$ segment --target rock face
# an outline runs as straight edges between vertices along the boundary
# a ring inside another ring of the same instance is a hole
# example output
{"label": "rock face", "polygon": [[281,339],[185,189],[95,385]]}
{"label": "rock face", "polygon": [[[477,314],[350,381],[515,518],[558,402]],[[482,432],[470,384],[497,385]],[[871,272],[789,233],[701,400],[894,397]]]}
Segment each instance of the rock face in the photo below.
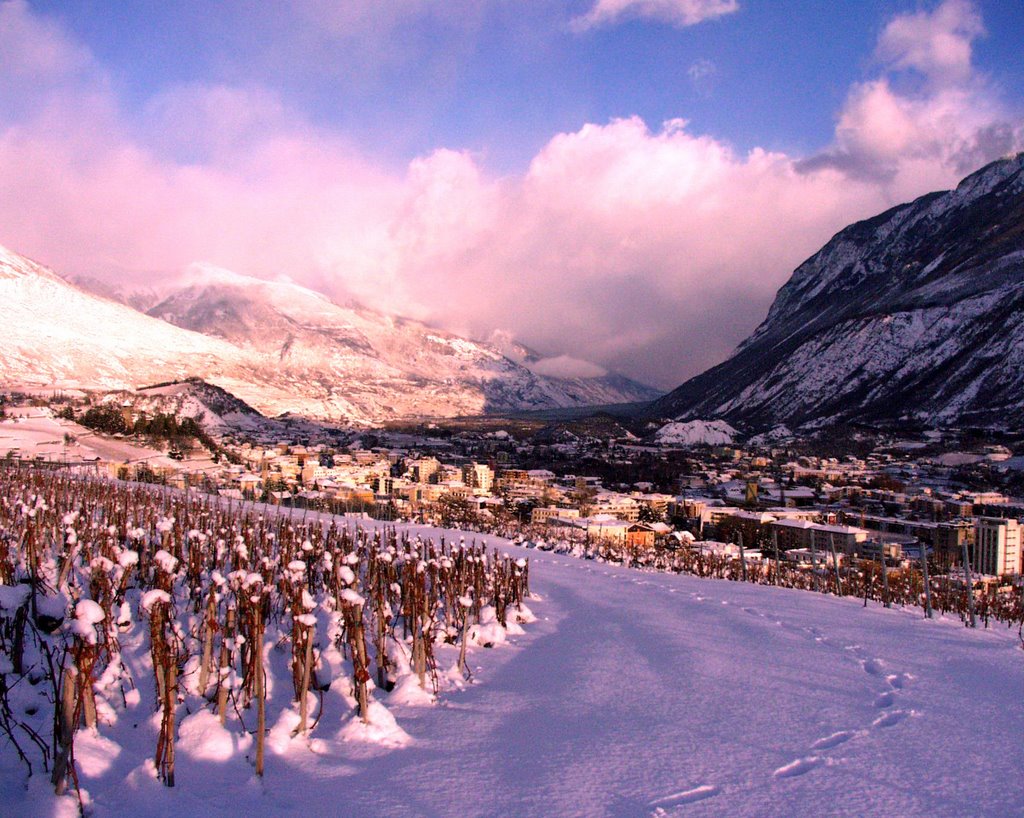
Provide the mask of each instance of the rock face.
{"label": "rock face", "polygon": [[755,428],[810,426],[849,421],[876,424],[909,421],[951,426],[1021,427],[1024,423],[1024,153],[990,164],[963,180],[955,190],[931,194],[844,229],[799,268],[779,291],[766,319],[727,361],[693,378],[650,406],[650,415],[683,419],[719,417]]}
{"label": "rock face", "polygon": [[599,378],[554,378],[530,370],[530,351],[518,346],[520,360],[513,360],[491,345],[470,341],[413,321],[338,305],[318,293],[288,283],[267,282],[208,267],[195,267],[186,283],[144,313],[78,287],[25,258],[0,248],[0,318],[5,328],[5,342],[0,349],[0,384],[127,389],[164,381],[199,378],[226,390],[266,415],[291,414],[360,423],[374,423],[407,416],[449,416],[651,400],[657,391],[612,374]]}

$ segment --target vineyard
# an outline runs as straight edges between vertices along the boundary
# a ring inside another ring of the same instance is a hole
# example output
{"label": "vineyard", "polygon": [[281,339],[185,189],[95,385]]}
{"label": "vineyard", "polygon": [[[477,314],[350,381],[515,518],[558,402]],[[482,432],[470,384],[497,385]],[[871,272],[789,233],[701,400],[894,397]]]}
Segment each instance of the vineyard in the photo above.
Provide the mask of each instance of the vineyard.
{"label": "vineyard", "polygon": [[25,778],[46,777],[56,794],[75,792],[81,811],[88,808],[88,794],[80,785],[75,751],[85,741],[91,753],[120,750],[105,743],[104,733],[123,721],[147,726],[150,732],[150,774],[168,787],[184,784],[176,774],[176,745],[185,740],[212,759],[242,751],[257,777],[264,776],[266,753],[299,742],[315,752],[319,733],[352,742],[401,745],[409,740],[387,707],[389,702],[430,704],[443,689],[465,685],[472,675],[468,651],[501,643],[530,621],[528,561],[498,554],[474,543],[433,541],[386,529],[367,531],[330,519],[291,517],[254,506],[232,506],[212,497],[79,477],[62,472],[0,467],[0,748],[17,754]]}
{"label": "vineyard", "polygon": [[841,562],[834,550],[823,552],[813,571],[809,566],[798,567],[781,559],[753,559],[728,553],[704,552],[698,546],[642,551],[612,542],[589,540],[581,536],[560,539],[541,536],[550,532],[538,532],[534,539],[518,538],[525,546],[638,569],[773,586],[862,599],[879,603],[886,607],[918,607],[928,619],[936,614],[955,615],[968,627],[1001,625],[1016,630],[1024,647],[1024,588],[1019,583],[985,584],[972,580],[973,592],[969,594],[962,570],[929,576],[926,563],[921,569],[903,566],[897,570],[885,569],[878,560],[864,560],[856,564]]}

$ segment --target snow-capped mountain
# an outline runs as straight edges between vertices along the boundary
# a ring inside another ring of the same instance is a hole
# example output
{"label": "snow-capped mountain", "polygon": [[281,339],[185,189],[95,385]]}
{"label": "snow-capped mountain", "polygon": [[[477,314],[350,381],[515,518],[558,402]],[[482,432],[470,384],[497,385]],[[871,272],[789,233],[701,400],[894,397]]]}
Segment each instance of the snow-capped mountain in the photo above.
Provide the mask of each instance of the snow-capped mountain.
{"label": "snow-capped mountain", "polygon": [[643,401],[656,395],[650,388],[613,375],[597,378],[553,378],[532,372],[528,363],[517,363],[487,344],[475,343],[415,322],[337,305],[320,294],[289,283],[263,281],[204,266],[191,268],[181,286],[145,314],[73,285],[48,270],[9,251],[0,251],[0,315],[7,330],[7,342],[0,351],[0,383],[95,387],[106,390],[128,389],[156,382],[197,377],[223,388],[267,415],[284,413],[365,423],[409,416],[451,416],[500,411]]}
{"label": "snow-capped mountain", "polygon": [[127,306],[88,293],[72,285],[49,270],[21,256],[0,247],[0,322],[4,328],[4,341],[0,346],[0,383],[60,387],[86,386],[102,389],[129,388],[136,385],[186,377],[192,374],[217,375],[243,371],[245,364],[236,348],[226,342],[179,329],[141,314]]}
{"label": "snow-capped mountain", "polygon": [[651,414],[682,419],[718,417],[763,429],[783,422],[791,427],[839,421],[881,422],[911,420],[940,425],[1020,426],[1024,419],[1024,153],[990,164],[963,180],[955,190],[930,194],[844,229],[799,268],[779,291],[766,319],[727,361],[690,380],[651,406]]}

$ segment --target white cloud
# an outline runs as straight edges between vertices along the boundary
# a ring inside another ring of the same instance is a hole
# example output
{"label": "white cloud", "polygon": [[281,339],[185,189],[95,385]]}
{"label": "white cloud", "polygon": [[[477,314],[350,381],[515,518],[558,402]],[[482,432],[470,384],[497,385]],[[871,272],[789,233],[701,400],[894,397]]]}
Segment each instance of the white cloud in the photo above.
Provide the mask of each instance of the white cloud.
{"label": "white cloud", "polygon": [[883,29],[875,53],[892,71],[909,71],[926,82],[897,91],[889,74],[853,85],[839,114],[834,145],[823,154],[800,163],[801,169],[810,170],[830,165],[853,177],[871,178],[907,194],[944,179],[940,169],[959,176],[996,157],[1020,147],[1024,133],[1018,117],[1003,107],[997,92],[971,67],[972,42],[985,32],[976,8],[964,0],[947,0],[933,10],[895,16]]}
{"label": "white cloud", "polygon": [[897,16],[886,25],[879,39],[876,54],[881,61],[897,69],[913,69],[938,82],[965,81],[972,76],[972,41],[985,32],[980,14],[974,5],[966,0],[946,0],[931,11],[921,11]]}
{"label": "white cloud", "polygon": [[563,378],[586,378],[601,377],[607,374],[607,370],[589,361],[574,358],[568,355],[561,355],[554,357],[542,359],[528,364],[531,371],[541,375]]}
{"label": "white cloud", "polygon": [[91,55],[85,47],[72,41],[56,23],[32,13],[26,0],[8,0],[0,4],[0,79],[14,79],[28,77],[34,82],[46,82],[54,78],[62,78],[70,73],[80,71],[91,64]]}
{"label": "white cloud", "polygon": [[739,7],[738,0],[597,0],[587,13],[573,20],[573,29],[580,31],[616,23],[623,20],[639,18],[650,19],[681,27],[687,27],[737,11]]}

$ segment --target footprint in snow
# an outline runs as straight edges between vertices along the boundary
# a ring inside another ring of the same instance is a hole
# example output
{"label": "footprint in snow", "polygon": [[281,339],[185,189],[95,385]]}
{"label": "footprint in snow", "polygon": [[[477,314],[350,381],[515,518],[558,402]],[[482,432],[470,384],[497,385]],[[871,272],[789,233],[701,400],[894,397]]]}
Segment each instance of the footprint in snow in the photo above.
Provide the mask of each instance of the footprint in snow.
{"label": "footprint in snow", "polygon": [[698,802],[718,795],[721,791],[719,787],[711,785],[702,785],[657,799],[649,804],[653,809],[652,816],[663,816],[670,815],[668,811],[674,807]]}
{"label": "footprint in snow", "polygon": [[795,760],[775,770],[774,776],[778,778],[785,778],[801,776],[822,765],[825,761],[821,758],[816,756],[807,756]]}
{"label": "footprint in snow", "polygon": [[884,663],[879,659],[869,659],[865,660],[861,660],[861,664],[864,671],[870,675],[877,676],[882,675],[884,668]]}
{"label": "footprint in snow", "polygon": [[886,679],[887,683],[895,690],[902,690],[905,684],[913,678],[911,675],[904,673],[887,675]]}
{"label": "footprint in snow", "polygon": [[909,714],[905,711],[895,710],[887,713],[874,720],[871,726],[881,728],[893,726],[903,721]]}
{"label": "footprint in snow", "polygon": [[855,734],[851,731],[839,731],[817,740],[811,746],[811,750],[824,750],[834,748],[850,740]]}

